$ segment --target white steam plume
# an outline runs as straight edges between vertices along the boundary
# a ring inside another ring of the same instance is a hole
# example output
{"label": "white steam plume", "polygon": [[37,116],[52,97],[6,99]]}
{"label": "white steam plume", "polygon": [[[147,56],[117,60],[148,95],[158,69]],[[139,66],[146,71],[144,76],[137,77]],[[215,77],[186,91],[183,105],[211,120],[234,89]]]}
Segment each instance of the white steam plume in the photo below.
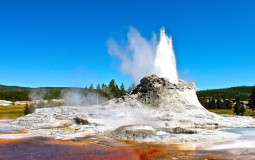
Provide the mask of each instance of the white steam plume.
{"label": "white steam plume", "polygon": [[96,105],[101,104],[107,101],[107,99],[101,96],[97,93],[89,93],[85,95],[80,92],[79,92],[75,90],[71,90],[63,93],[62,96],[64,100],[64,104],[68,106],[85,106]]}
{"label": "white steam plume", "polygon": [[141,35],[135,28],[131,27],[127,35],[127,44],[123,46],[118,44],[111,38],[108,42],[108,51],[110,55],[117,56],[121,61],[121,73],[131,75],[134,81],[138,83],[141,78],[153,74],[159,75],[157,76],[168,78],[170,82],[177,84],[178,82],[178,75],[176,67],[176,63],[175,56],[172,44],[172,38],[167,36],[165,33],[165,29],[163,27],[160,31],[160,38],[158,42],[155,35],[151,40],[148,40]]}

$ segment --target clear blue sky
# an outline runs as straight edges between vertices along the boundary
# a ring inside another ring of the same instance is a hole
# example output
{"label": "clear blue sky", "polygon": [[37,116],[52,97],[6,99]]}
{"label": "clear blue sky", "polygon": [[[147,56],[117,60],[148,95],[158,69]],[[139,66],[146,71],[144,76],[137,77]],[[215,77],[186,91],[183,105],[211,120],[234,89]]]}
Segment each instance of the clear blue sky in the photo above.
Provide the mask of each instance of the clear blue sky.
{"label": "clear blue sky", "polygon": [[200,89],[218,88],[241,85],[255,85],[255,0],[167,0],[163,1],[139,0],[116,0],[112,1],[66,0],[8,0],[0,2],[0,84],[36,87],[41,86],[79,86],[83,87],[92,83],[107,83],[114,77],[118,83],[123,82],[127,85],[131,84],[132,80],[119,72],[117,61],[107,54],[107,41],[111,36],[118,40],[124,39],[130,26],[137,28],[145,37],[150,38],[153,32],[158,32],[160,27],[165,26],[167,32],[172,34],[180,77],[185,80],[194,81]]}

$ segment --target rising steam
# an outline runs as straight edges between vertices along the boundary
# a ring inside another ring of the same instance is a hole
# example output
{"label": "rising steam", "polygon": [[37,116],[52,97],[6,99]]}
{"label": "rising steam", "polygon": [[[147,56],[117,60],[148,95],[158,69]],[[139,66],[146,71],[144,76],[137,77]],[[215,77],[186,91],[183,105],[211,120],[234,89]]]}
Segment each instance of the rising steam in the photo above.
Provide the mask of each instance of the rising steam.
{"label": "rising steam", "polygon": [[176,67],[176,63],[175,56],[172,44],[172,38],[167,36],[163,27],[160,31],[160,38],[158,42],[155,35],[151,40],[148,40],[141,35],[135,28],[131,27],[127,35],[127,43],[124,45],[120,45],[111,38],[108,42],[108,51],[110,55],[117,56],[121,61],[121,72],[125,74],[131,75],[134,81],[138,83],[141,78],[153,74],[159,75],[157,76],[168,78],[170,82],[177,84],[178,82],[178,76]]}
{"label": "rising steam", "polygon": [[66,92],[62,94],[63,100],[64,100],[64,104],[68,106],[85,106],[98,105],[103,103],[107,101],[107,99],[106,98],[101,96],[97,93],[89,93],[85,95],[80,92],[79,92],[75,90],[71,90],[71,91]]}

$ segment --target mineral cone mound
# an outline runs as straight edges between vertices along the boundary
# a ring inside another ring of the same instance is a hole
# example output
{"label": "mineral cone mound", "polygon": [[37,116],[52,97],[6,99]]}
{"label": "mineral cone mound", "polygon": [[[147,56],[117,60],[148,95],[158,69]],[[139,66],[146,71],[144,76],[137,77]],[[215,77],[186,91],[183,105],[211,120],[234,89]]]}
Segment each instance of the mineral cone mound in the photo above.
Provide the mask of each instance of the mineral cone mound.
{"label": "mineral cone mound", "polygon": [[110,100],[103,105],[86,106],[82,107],[69,106],[50,108],[36,109],[35,113],[27,115],[16,120],[14,123],[19,130],[29,130],[33,129],[34,134],[63,139],[68,139],[86,134],[98,134],[112,137],[117,139],[147,142],[157,142],[161,143],[176,142],[181,143],[188,142],[218,142],[231,140],[239,136],[236,134],[219,131],[218,128],[231,127],[250,127],[255,126],[255,122],[253,118],[244,116],[222,116],[212,113],[207,110],[200,104],[196,95],[196,87],[194,83],[188,83],[179,79],[178,84],[169,83],[168,79],[159,77],[155,75],[151,75],[143,78],[140,83],[131,93],[119,98]]}
{"label": "mineral cone mound", "polygon": [[149,106],[157,108],[158,107],[162,107],[170,105],[199,105],[198,98],[197,100],[196,93],[196,87],[194,83],[187,83],[181,80],[180,79],[178,84],[175,84],[171,83],[165,78],[159,78],[159,77],[155,75],[151,75],[151,76],[144,77],[141,81],[141,82],[134,90],[131,94],[137,94],[137,99],[142,103]]}

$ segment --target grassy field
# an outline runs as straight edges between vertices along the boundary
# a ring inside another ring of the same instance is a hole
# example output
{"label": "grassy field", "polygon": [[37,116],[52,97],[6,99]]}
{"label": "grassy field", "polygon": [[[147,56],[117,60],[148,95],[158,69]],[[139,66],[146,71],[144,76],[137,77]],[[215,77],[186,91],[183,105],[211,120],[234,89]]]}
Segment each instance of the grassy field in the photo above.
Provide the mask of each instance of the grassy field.
{"label": "grassy field", "polygon": [[26,105],[11,105],[9,106],[0,106],[0,119],[15,119],[24,115],[24,111],[23,113],[24,107]]}
{"label": "grassy field", "polygon": [[[209,111],[214,113],[221,114],[235,115],[234,111],[232,110],[234,109],[209,109]],[[251,116],[255,115],[254,114],[252,110],[250,109],[246,109],[245,115],[247,115],[247,114]]]}

